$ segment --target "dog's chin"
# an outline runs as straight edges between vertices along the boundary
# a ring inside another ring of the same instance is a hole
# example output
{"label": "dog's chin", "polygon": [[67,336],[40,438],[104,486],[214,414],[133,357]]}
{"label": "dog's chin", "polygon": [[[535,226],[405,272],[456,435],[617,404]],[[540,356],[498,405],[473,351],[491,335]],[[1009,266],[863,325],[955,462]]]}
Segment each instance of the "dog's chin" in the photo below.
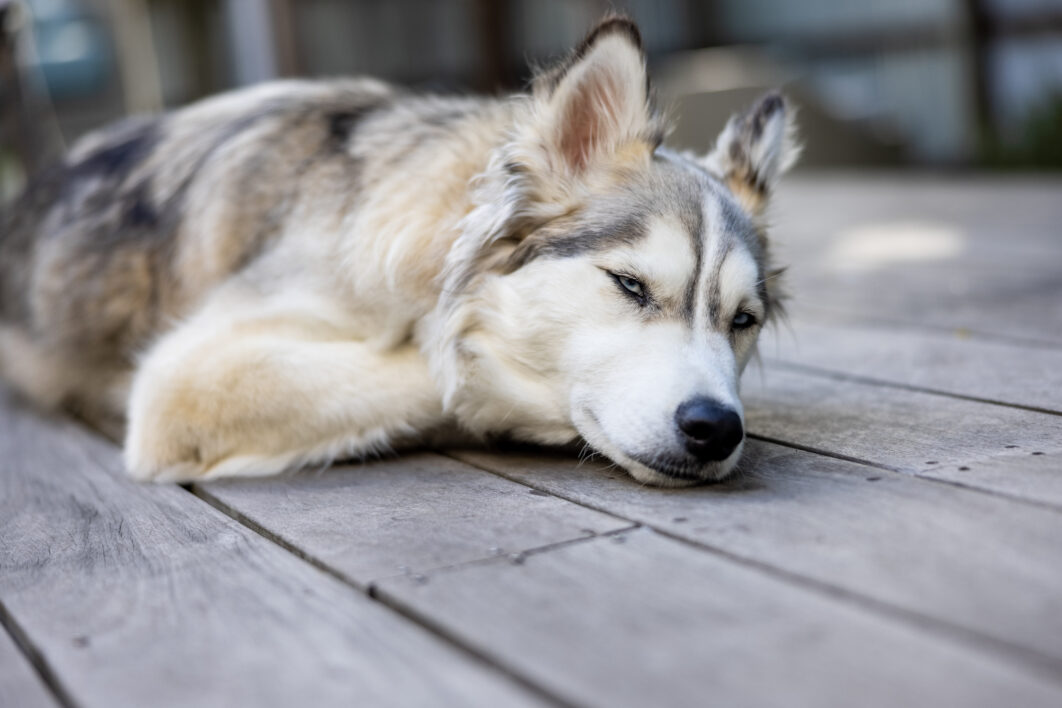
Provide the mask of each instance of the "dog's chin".
{"label": "dog's chin", "polygon": [[582,436],[591,447],[625,469],[632,478],[644,484],[661,487],[687,487],[721,481],[731,474],[740,458],[744,445],[744,440],[727,459],[705,464],[695,463],[684,457],[656,454],[637,456],[629,454],[610,440],[593,414],[588,412],[583,416],[577,416],[576,426]]}
{"label": "dog's chin", "polygon": [[684,461],[674,461],[658,456],[652,456],[651,462],[638,460],[629,455],[622,455],[622,459],[610,458],[625,468],[632,478],[646,484],[663,487],[685,487],[721,481],[732,473],[740,456],[743,445],[740,445],[728,459],[707,464],[688,463]]}
{"label": "dog's chin", "polygon": [[628,458],[624,460],[614,460],[623,467],[634,480],[652,486],[674,488],[688,487],[706,483],[714,479],[710,476],[702,477],[687,473],[676,474],[670,471],[664,472]]}

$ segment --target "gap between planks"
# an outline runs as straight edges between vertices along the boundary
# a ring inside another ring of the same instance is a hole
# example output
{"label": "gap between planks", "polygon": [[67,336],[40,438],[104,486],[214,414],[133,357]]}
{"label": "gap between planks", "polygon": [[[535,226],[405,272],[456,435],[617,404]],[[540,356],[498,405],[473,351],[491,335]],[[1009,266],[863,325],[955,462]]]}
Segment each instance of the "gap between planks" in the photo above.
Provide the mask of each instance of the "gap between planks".
{"label": "gap between planks", "polygon": [[[192,483],[179,485],[219,511],[275,544],[340,581],[373,597],[375,586],[382,582],[405,576],[400,573],[379,577],[363,583],[305,551],[286,539],[274,533],[197,484]],[[630,520],[609,511],[595,510],[628,523],[620,528],[541,545],[506,554],[511,561],[518,563],[527,557],[599,538],[619,535],[643,527],[642,523]],[[480,558],[433,567],[428,572],[433,573],[450,571],[497,561],[499,556],[486,556]],[[472,463],[454,458],[439,452],[440,454],[493,476],[509,479],[504,476],[479,467]],[[541,490],[522,482],[508,479],[512,482],[528,489],[538,491],[558,499],[564,499],[559,495]],[[585,508],[591,508],[584,504],[576,504]]]}
{"label": "gap between planks", "polygon": [[777,367],[822,378],[889,388],[950,398],[1022,410],[1030,412],[1055,416],[1062,416],[1062,411],[981,397],[872,377],[838,371],[829,368],[787,361],[783,358],[771,357],[763,359],[765,363]]}
{"label": "gap between planks", "polygon": [[1036,507],[1056,513],[1062,513],[1062,508],[1050,502],[1044,502],[984,486],[972,485],[951,479],[946,479],[883,464],[836,452],[755,433],[747,433],[748,438],[833,459],[854,463],[874,469],[913,478],[923,482],[945,485],[1004,499],[1010,502]]}
{"label": "gap between planks", "polygon": [[1062,342],[1051,339],[1042,339],[1025,336],[1011,336],[963,326],[949,326],[890,317],[884,315],[833,308],[817,304],[812,304],[802,301],[799,306],[803,316],[814,316],[817,312],[832,318],[832,324],[842,325],[848,322],[871,324],[890,327],[894,329],[927,332],[938,334],[953,334],[960,330],[964,336],[989,342],[1006,344],[1052,351],[1062,350]]}
{"label": "gap between planks", "polygon": [[30,664],[44,686],[59,705],[65,708],[76,708],[77,704],[63,685],[43,655],[7,608],[2,599],[0,599],[0,628],[10,636],[15,645]]}
{"label": "gap between planks", "polygon": [[[920,466],[911,462],[911,457],[902,450],[893,450],[902,459],[906,457],[908,461],[891,464],[892,460],[869,460],[870,453],[865,445],[841,452],[847,446],[834,435],[834,439],[813,436],[806,442],[792,439],[810,436],[792,430],[787,423],[779,428],[780,422],[772,418],[772,414],[782,414],[782,424],[786,413],[785,406],[769,408],[769,398],[760,411],[764,420],[748,422],[748,427],[759,432],[749,433],[750,437],[835,459],[843,460],[965,489],[988,493],[1018,503],[1062,511],[1062,500],[1055,491],[1047,501],[996,483],[973,483],[934,473],[935,468]],[[794,371],[785,366],[772,369],[764,368],[760,384],[767,390],[767,382],[772,376],[781,377],[782,389],[796,381],[807,384],[817,391],[824,390],[825,382],[836,381],[839,391],[852,394],[860,387],[872,393],[875,389],[894,403],[909,402],[902,394],[932,398],[950,406],[965,407],[967,412],[976,412],[983,418],[990,415],[1025,416],[1021,422],[1037,421],[1043,424],[1037,428],[1038,433],[1045,433],[1041,428],[1058,429],[1060,416],[1031,412],[1010,404],[998,404],[967,400],[962,396],[918,390],[907,385],[869,383],[840,375],[834,376],[814,372]],[[885,426],[889,430],[884,441],[896,444],[898,432],[890,419]],[[1005,459],[983,449],[977,456],[980,460]],[[826,416],[827,430],[838,421]],[[1048,441],[1041,434],[1035,445]],[[769,435],[762,431],[775,428]]]}
{"label": "gap between planks", "polygon": [[[990,636],[957,624],[869,597],[802,574],[787,570],[676,534],[650,521],[637,521],[607,508],[578,499],[575,495],[563,494],[455,455],[441,450],[442,454],[486,472],[578,505],[640,525],[664,537],[764,574],[768,576],[829,597],[872,613],[936,635],[964,646],[972,646],[990,653],[1009,664],[1029,669],[1062,686],[1062,662],[1033,649]],[[876,465],[865,465],[873,468],[897,474],[905,473]],[[839,456],[834,457],[859,464],[865,464],[858,460]],[[630,529],[625,529],[605,535],[629,533]],[[929,480],[918,476],[918,480],[948,483],[943,480]],[[816,450],[804,450],[816,454]]]}
{"label": "gap between planks", "polygon": [[[401,604],[379,595],[376,584],[385,578],[362,583],[336,568],[317,558],[256,522],[211,494],[195,483],[179,485],[192,495],[274,544],[317,569],[366,596],[406,620],[411,622],[465,655],[493,670],[540,698],[563,708],[579,708],[579,706],[539,685],[521,674],[517,668],[509,666],[495,657],[460,640],[443,626]],[[620,529],[523,550],[513,555],[525,557],[557,548],[587,542],[597,538],[625,533],[642,525],[633,523]],[[495,561],[497,557],[488,557],[433,569],[432,573]]]}

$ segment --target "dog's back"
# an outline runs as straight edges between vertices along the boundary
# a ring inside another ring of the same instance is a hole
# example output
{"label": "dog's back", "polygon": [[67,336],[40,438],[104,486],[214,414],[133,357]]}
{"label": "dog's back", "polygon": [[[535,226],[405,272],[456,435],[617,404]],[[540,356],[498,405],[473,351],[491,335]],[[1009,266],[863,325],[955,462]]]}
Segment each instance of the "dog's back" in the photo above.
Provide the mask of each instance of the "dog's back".
{"label": "dog's back", "polygon": [[355,215],[367,219],[361,230],[374,242],[363,246],[364,263],[352,263],[350,276],[375,293],[392,285],[378,265],[407,275],[399,300],[418,303],[434,296],[434,279],[450,242],[435,236],[467,211],[465,186],[483,166],[482,159],[505,126],[509,103],[475,98],[444,98],[403,93],[372,79],[322,81],[279,81],[214,97],[166,115],[132,118],[81,139],[62,162],[35,178],[0,228],[0,373],[31,399],[46,407],[61,405],[115,434],[119,432],[128,379],[135,357],[174,322],[190,314],[212,289],[258,261],[283,239],[302,241],[301,251],[317,249],[328,259],[328,238],[345,238]]}
{"label": "dog's back", "polygon": [[214,98],[168,115],[131,118],[81,139],[61,162],[36,177],[19,200],[7,210],[0,231],[0,369],[24,394],[46,406],[65,404],[105,426],[100,407],[122,410],[121,397],[133,357],[169,322],[186,314],[207,291],[267,250],[301,197],[315,193],[303,183],[325,172],[345,190],[354,183],[358,169],[343,148],[362,116],[390,99],[390,89],[373,81],[333,82],[279,82]]}
{"label": "dog's back", "polygon": [[457,425],[476,435],[504,434],[542,443],[569,442],[579,435],[642,481],[671,485],[724,477],[733,469],[744,439],[737,379],[778,303],[763,214],[773,185],[796,157],[791,116],[782,97],[772,93],[729,122],[708,156],[680,155],[661,146],[667,122],[653,105],[639,32],[629,18],[606,17],[566,59],[535,77],[529,92],[500,100],[414,96],[371,81],[282,82],[224,95],[156,119],[137,119],[86,139],[27,193],[4,233],[0,370],[37,403],[72,406],[99,426],[118,430],[127,411],[126,465],[138,479],[183,479],[271,472],[413,442]]}

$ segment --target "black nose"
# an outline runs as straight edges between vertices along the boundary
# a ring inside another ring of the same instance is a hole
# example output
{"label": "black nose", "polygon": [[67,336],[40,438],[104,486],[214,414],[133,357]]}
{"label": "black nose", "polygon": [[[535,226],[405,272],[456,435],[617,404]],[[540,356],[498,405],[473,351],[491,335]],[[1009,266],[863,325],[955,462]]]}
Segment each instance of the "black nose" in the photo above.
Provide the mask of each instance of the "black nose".
{"label": "black nose", "polygon": [[684,438],[686,450],[703,462],[727,459],[744,437],[741,419],[737,412],[708,398],[695,398],[685,402],[676,410],[675,421]]}

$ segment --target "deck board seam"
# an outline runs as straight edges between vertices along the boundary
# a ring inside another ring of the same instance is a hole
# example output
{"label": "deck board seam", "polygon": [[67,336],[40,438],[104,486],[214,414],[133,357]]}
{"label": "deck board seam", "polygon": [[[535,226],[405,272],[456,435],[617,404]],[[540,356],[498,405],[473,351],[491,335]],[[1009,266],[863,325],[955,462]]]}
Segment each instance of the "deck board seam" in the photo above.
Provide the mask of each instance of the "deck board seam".
{"label": "deck board seam", "polygon": [[[514,478],[504,472],[486,467],[471,461],[461,460],[491,474],[523,484],[593,510],[609,514],[633,523],[638,523],[653,532],[788,583],[832,598],[884,618],[974,650],[990,654],[1015,666],[1048,678],[1062,686],[1062,661],[1033,649],[993,637],[955,623],[884,602],[815,578],[781,568],[676,534],[649,520],[634,519],[598,505]],[[1015,661],[1015,654],[1021,655],[1024,660]],[[877,465],[878,469],[894,471]],[[927,625],[933,626],[933,630],[926,630]]]}
{"label": "deck board seam", "polygon": [[[972,647],[980,651],[980,644],[1016,666],[1036,671],[1062,686],[1062,661],[1031,648],[992,636],[950,621],[895,605],[823,581],[733,553],[724,549],[679,535],[667,530],[649,526],[657,533],[692,547],[711,552],[743,566],[760,570],[770,575],[807,589],[812,589],[850,604],[893,619],[899,619],[921,630],[930,624],[934,629],[934,634],[948,639],[968,648]],[[1014,655],[1020,655],[1023,660],[1016,661]]]}
{"label": "deck board seam", "polygon": [[749,432],[746,437],[753,439],[833,459],[841,460],[892,473],[900,474],[930,483],[944,485],[984,494],[1006,500],[1013,503],[1027,505],[1057,513],[1062,513],[1062,507],[1050,502],[1045,502],[987,487],[972,485],[956,480],[936,477],[917,470],[901,467],[895,467],[824,449],[757,433]]}
{"label": "deck board seam", "polygon": [[45,688],[62,708],[77,708],[78,704],[64,685],[41,651],[32,641],[1,598],[0,599],[0,631],[6,631],[18,649],[29,663]]}
{"label": "deck board seam", "polygon": [[1062,350],[1062,341],[1024,336],[1010,336],[962,326],[947,326],[879,316],[856,311],[836,310],[801,301],[799,305],[801,312],[801,319],[807,319],[816,312],[825,314],[831,318],[827,323],[836,326],[842,326],[846,324],[879,326],[883,328],[940,334],[950,334],[954,337],[955,331],[961,331],[964,337],[996,343],[1054,351]]}
{"label": "deck board seam", "polygon": [[[643,527],[643,524],[625,519],[619,519],[628,523],[623,527],[554,542],[521,550],[516,552],[487,556],[431,568],[419,573],[398,573],[373,579],[368,582],[369,591],[382,583],[405,578],[421,576],[426,579],[432,576],[495,563],[504,558],[517,565],[522,564],[527,558],[598,539],[619,536]],[[613,514],[609,515],[618,518]]]}
{"label": "deck board seam", "polygon": [[[584,708],[579,705],[535,683],[520,673],[519,669],[509,666],[490,655],[464,642],[443,627],[429,621],[415,613],[379,596],[377,581],[361,582],[305,551],[214,496],[199,484],[184,484],[181,488],[271,543],[276,545],[320,571],[368,597],[381,606],[419,627],[452,648],[497,673],[538,698],[561,708]],[[569,540],[566,544],[589,541],[605,533]]]}
{"label": "deck board seam", "polygon": [[534,683],[520,673],[518,668],[510,667],[503,661],[491,656],[487,651],[478,649],[455,636],[447,627],[425,614],[402,602],[385,589],[374,585],[369,596],[375,601],[416,625],[490,668],[509,678],[522,687],[532,691],[538,697],[547,700],[562,708],[589,708],[589,706],[575,702],[568,698],[560,696]]}
{"label": "deck board seam", "polygon": [[956,399],[983,404],[1005,407],[1054,416],[1062,416],[1062,411],[964,394],[938,389],[843,372],[828,368],[788,361],[783,358],[770,357],[763,360],[778,367],[823,378],[867,385],[877,386]]}

